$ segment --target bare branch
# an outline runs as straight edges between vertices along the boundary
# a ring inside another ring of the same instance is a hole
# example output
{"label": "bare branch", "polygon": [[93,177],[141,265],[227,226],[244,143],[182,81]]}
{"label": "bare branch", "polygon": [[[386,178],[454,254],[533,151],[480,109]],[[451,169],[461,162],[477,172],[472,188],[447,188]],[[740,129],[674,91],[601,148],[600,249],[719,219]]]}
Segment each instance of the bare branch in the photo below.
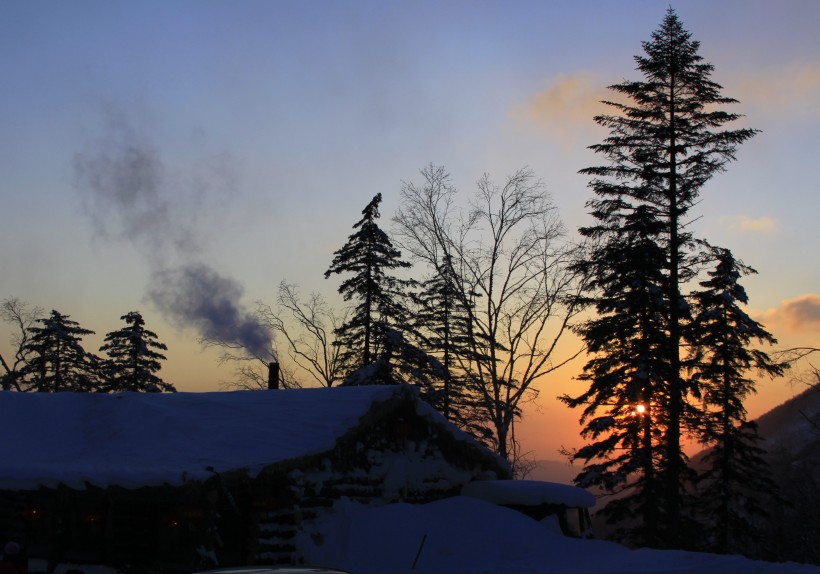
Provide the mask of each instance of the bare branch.
{"label": "bare branch", "polygon": [[[282,281],[279,287],[278,305],[280,310],[278,314],[273,312],[269,307],[263,307],[263,312],[276,332],[283,336],[287,343],[289,355],[295,364],[322,386],[330,387],[341,378],[341,367],[339,359],[339,348],[335,343],[335,330],[346,321],[346,315],[338,313],[328,306],[325,300],[320,294],[313,292],[303,302],[295,285]],[[286,322],[282,318],[286,313],[291,321]]]}
{"label": "bare branch", "polygon": [[562,223],[541,181],[527,168],[518,170],[498,186],[486,174],[480,178],[466,215],[456,212],[454,206],[455,190],[449,185],[449,174],[440,167],[429,166],[422,171],[424,185],[403,184],[400,210],[394,219],[401,245],[438,275],[445,260],[457,279],[462,305],[469,313],[468,349],[458,353],[456,360],[463,375],[479,398],[486,420],[493,424],[498,454],[515,458],[514,421],[520,414],[520,403],[534,392],[533,383],[579,355],[581,349],[556,364],[552,359],[562,337],[579,311],[577,303],[583,280],[571,266],[573,255],[579,248],[566,242]]}
{"label": "bare branch", "polygon": [[32,307],[27,303],[15,297],[4,299],[0,307],[0,319],[14,326],[14,331],[10,340],[14,348],[12,357],[9,362],[0,353],[0,362],[5,370],[5,375],[1,377],[3,382],[3,387],[6,391],[11,388],[21,390],[18,379],[20,369],[28,363],[27,344],[31,335],[29,329],[44,315],[44,310],[38,306]]}

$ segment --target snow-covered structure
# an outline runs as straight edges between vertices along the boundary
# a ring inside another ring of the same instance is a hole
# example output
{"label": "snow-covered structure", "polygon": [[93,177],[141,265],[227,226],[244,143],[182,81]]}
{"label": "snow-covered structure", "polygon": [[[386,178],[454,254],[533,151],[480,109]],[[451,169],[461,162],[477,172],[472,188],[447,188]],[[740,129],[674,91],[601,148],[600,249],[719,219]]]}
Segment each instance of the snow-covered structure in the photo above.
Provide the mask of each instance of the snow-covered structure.
{"label": "snow-covered structure", "polygon": [[483,500],[518,511],[546,525],[552,525],[555,531],[572,537],[586,538],[592,535],[589,509],[596,504],[596,497],[586,490],[571,485],[533,480],[481,480],[465,484],[462,490],[462,495]]}
{"label": "snow-covered structure", "polygon": [[0,392],[0,539],[21,541],[32,556],[71,560],[187,571],[215,563],[222,565],[299,561],[293,538],[310,536],[312,525],[343,497],[360,503],[427,502],[457,494],[468,481],[509,477],[507,465],[418,399],[414,390],[401,386],[368,386],[347,388],[162,394],[51,394]]}

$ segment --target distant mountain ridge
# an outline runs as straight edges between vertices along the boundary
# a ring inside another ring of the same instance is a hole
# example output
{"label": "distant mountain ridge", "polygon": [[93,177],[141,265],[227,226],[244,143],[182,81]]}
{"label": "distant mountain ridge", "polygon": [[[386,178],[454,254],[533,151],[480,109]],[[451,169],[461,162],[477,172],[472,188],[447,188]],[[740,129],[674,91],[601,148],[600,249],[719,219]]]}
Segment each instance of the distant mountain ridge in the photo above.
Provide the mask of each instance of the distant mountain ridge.
{"label": "distant mountain ridge", "polygon": [[820,442],[820,399],[820,387],[815,386],[807,389],[800,394],[769,411],[757,419],[759,435],[764,439],[762,447],[772,455],[780,451],[785,451],[796,455],[807,448],[814,450],[813,446]]}
{"label": "distant mountain ridge", "polygon": [[582,469],[583,464],[579,464],[571,465],[568,461],[550,460],[537,460],[534,467],[526,478],[533,480],[538,480],[568,484],[573,484],[573,480]]}
{"label": "distant mountain ridge", "polygon": [[[820,452],[820,387],[814,386],[779,405],[754,420],[758,425],[758,433],[762,440],[758,445],[766,451],[766,457],[773,467],[783,463],[784,459],[803,458],[804,452]],[[698,471],[704,470],[702,460],[708,449],[698,452],[690,457],[690,465]]]}

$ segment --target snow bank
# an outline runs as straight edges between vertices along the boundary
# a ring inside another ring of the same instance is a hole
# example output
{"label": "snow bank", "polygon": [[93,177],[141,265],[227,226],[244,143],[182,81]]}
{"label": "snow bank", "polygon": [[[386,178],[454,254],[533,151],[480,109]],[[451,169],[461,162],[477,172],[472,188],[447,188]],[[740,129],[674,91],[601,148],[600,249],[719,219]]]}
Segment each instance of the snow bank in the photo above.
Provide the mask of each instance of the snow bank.
{"label": "snow bank", "polygon": [[456,497],[420,506],[393,504],[372,509],[342,499],[335,507],[335,513],[321,520],[312,536],[306,533],[299,541],[300,549],[311,563],[344,569],[359,574],[642,574],[820,574],[820,568],[792,563],[776,564],[750,560],[740,557],[676,551],[632,550],[607,541],[565,538],[522,514],[484,501],[466,497]]}
{"label": "snow bank", "polygon": [[203,479],[211,475],[207,467],[220,471],[245,468],[252,473],[272,463],[332,449],[337,439],[351,429],[374,403],[390,399],[397,387],[373,386],[356,388],[161,394],[127,393],[113,395],[78,393],[30,393],[0,392],[0,432],[4,438],[0,443],[0,489],[34,489],[41,485],[53,487],[60,483],[81,489],[87,483],[99,486],[117,485],[125,487],[180,483],[190,478]]}

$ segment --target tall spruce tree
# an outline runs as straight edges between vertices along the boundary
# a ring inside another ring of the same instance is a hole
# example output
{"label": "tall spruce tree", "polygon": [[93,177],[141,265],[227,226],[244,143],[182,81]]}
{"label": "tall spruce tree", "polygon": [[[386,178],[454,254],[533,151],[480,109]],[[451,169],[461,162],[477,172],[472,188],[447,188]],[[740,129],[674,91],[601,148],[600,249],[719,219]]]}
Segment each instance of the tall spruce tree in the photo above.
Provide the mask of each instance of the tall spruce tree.
{"label": "tall spruce tree", "polygon": [[665,278],[663,272],[664,253],[657,240],[662,230],[653,207],[637,202],[622,201],[616,205],[608,202],[601,206],[616,212],[607,214],[595,212],[603,221],[613,217],[619,224],[586,230],[587,235],[604,241],[583,265],[592,266],[589,288],[596,294],[586,303],[594,303],[597,315],[578,326],[577,331],[584,339],[592,356],[578,379],[589,382],[589,390],[577,397],[563,396],[562,400],[572,407],[584,407],[581,420],[585,426],[581,434],[592,442],[575,453],[574,458],[587,462],[576,480],[581,486],[602,488],[623,495],[612,500],[602,511],[608,523],[618,525],[625,523],[631,528],[616,531],[620,538],[639,544],[656,545],[660,518],[657,502],[663,488],[656,464],[664,430],[662,415],[664,386],[669,372],[666,325],[667,302],[663,294]]}
{"label": "tall spruce tree", "polygon": [[[354,301],[354,307],[349,319],[336,329],[336,345],[341,347],[340,361],[349,377],[361,369],[375,365],[380,359],[384,368],[384,361],[404,356],[408,350],[404,345],[409,342],[405,335],[410,325],[409,313],[405,302],[407,295],[408,282],[390,274],[394,270],[410,267],[409,263],[402,260],[400,251],[394,247],[388,236],[377,224],[382,197],[379,192],[362,211],[363,217],[353,227],[357,231],[350,235],[345,245],[334,254],[334,259],[325,274],[325,279],[335,274],[349,274],[338,289],[345,301]],[[375,369],[367,378],[370,382],[389,382],[388,369]],[[360,377],[347,382],[366,382]]]}
{"label": "tall spruce tree", "polygon": [[99,388],[101,371],[101,362],[98,357],[84,350],[81,343],[83,337],[95,333],[81,327],[67,316],[53,309],[48,317],[36,320],[39,325],[27,328],[30,336],[25,345],[24,352],[28,358],[28,362],[21,370],[23,390],[42,392],[94,392]]}
{"label": "tall spruce tree", "polygon": [[693,295],[695,315],[691,330],[692,346],[698,354],[695,371],[707,410],[700,426],[700,439],[709,448],[703,460],[707,467],[700,481],[700,510],[707,518],[707,550],[724,553],[753,553],[762,543],[759,520],[766,517],[764,501],[772,496],[777,490],[763,455],[756,423],[747,420],[743,402],[755,389],[755,381],[748,376],[753,369],[774,377],[783,374],[784,365],[773,360],[764,350],[752,347],[756,343],[776,344],[776,340],[761,324],[753,320],[740,306],[748,303],[747,294],[739,282],[741,276],[756,272],[736,260],[728,249],[711,248],[716,264],[708,279],[700,283],[701,289]]}
{"label": "tall spruce tree", "polygon": [[137,310],[120,317],[127,324],[122,329],[108,333],[105,338],[105,343],[99,350],[107,354],[106,378],[99,389],[103,392],[175,392],[173,385],[167,383],[155,374],[161,369],[161,362],[167,358],[160,352],[167,350],[167,346],[157,340],[157,335],[153,331],[146,329],[144,319]]}
{"label": "tall spruce tree", "polygon": [[[652,475],[662,478],[655,488],[637,492],[642,507],[655,504],[658,524],[647,543],[677,546],[682,529],[682,505],[688,468],[681,446],[682,423],[692,383],[685,378],[680,349],[690,308],[681,287],[695,276],[697,244],[686,226],[703,185],[735,157],[735,148],[756,133],[750,129],[724,130],[720,128],[739,117],[720,108],[736,101],[721,95],[721,86],[710,79],[714,67],[699,56],[699,42],[693,40],[670,7],[659,29],[643,45],[645,55],[634,57],[643,79],[610,86],[623,100],[606,102],[616,113],[597,116],[594,121],[610,130],[610,136],[590,148],[607,158],[607,165],[583,169],[582,173],[593,177],[589,185],[598,198],[587,203],[598,223],[580,230],[584,236],[596,238],[596,254],[587,268],[596,275],[588,302],[599,306],[599,318],[580,330],[589,348],[601,350],[585,368],[585,380],[590,381],[590,391],[568,403],[585,406],[586,433],[612,443],[612,448],[626,448],[627,458],[621,463],[639,470],[642,464],[628,459],[632,448],[623,438],[634,423],[618,409],[633,399],[630,385],[618,378],[618,370],[630,370],[649,382],[653,395],[647,399],[656,445],[652,458]],[[620,305],[612,286],[649,263],[633,256],[620,263],[601,263],[619,251],[615,244],[623,239],[623,227],[639,212],[658,251],[651,264],[657,266],[653,282],[651,316],[656,325],[647,334],[635,333],[654,357],[646,363],[644,354],[633,354],[607,345],[633,316],[635,309],[626,301],[627,290]],[[613,452],[603,448],[595,452],[581,452],[613,461]],[[609,358],[613,364],[602,370],[599,364]],[[633,451],[636,458],[646,457],[644,451]],[[636,270],[622,268],[630,261]],[[645,534],[651,525],[643,522]],[[650,471],[645,461],[643,473]]]}

